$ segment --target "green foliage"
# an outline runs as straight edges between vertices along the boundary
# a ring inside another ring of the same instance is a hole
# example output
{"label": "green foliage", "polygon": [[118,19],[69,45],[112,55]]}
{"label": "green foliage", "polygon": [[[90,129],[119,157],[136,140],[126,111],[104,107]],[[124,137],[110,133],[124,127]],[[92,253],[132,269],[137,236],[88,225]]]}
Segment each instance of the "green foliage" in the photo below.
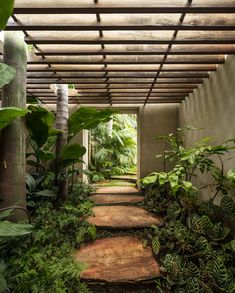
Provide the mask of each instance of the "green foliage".
{"label": "green foliage", "polygon": [[97,182],[100,176],[101,181],[103,176],[104,178],[108,178],[113,175],[121,175],[128,171],[136,165],[137,145],[137,132],[136,130],[137,126],[136,119],[135,115],[131,115],[115,114],[110,122],[105,124],[101,124],[97,127],[91,131],[90,139],[91,147],[91,161],[89,167],[89,172],[87,173],[90,178],[91,182]]}
{"label": "green foliage", "polygon": [[99,125],[97,124],[104,123],[110,120],[112,115],[116,112],[115,111],[111,109],[98,110],[94,108],[89,108],[81,107],[75,112],[70,117],[68,122],[70,139],[79,132],[84,129],[85,129],[89,130],[94,128]]}
{"label": "green foliage", "polygon": [[[223,292],[235,292],[234,265],[235,261],[234,244],[228,222],[235,219],[235,205],[229,191],[235,188],[233,171],[228,172],[228,175],[224,174],[224,167],[221,157],[234,147],[232,139],[221,146],[210,146],[205,143],[209,140],[205,139],[189,149],[185,149],[182,142],[172,135],[158,138],[171,144],[171,149],[165,153],[163,157],[171,162],[173,168],[168,172],[152,173],[141,181],[143,191],[146,196],[146,205],[150,211],[163,215],[166,225],[160,229],[154,226],[148,231],[148,237],[154,251],[157,256],[161,266],[162,276],[157,279],[156,286],[159,292],[208,292],[212,293]],[[214,181],[214,193],[208,201],[198,202],[200,190],[195,188],[191,182],[198,172],[211,174]],[[222,197],[220,204],[215,204],[214,199],[220,193]],[[217,155],[222,166],[217,166],[213,159]]]}
{"label": "green foliage", "polygon": [[153,253],[154,251],[155,255],[159,255],[158,254],[160,250],[160,242],[158,237],[156,236],[155,235],[152,239],[152,243]]}
{"label": "green foliage", "polygon": [[7,281],[10,292],[22,292],[29,293],[33,292],[37,293],[42,292],[81,292],[88,293],[89,291],[83,283],[81,283],[79,276],[85,265],[76,261],[76,251],[83,241],[92,240],[96,238],[96,231],[95,227],[88,224],[84,218],[91,214],[92,203],[86,199],[92,188],[80,182],[78,182],[65,204],[56,210],[51,203],[45,203],[35,210],[33,220],[34,230],[30,238],[25,235],[25,238],[15,239],[10,238],[0,241],[1,254],[6,262],[3,274]]}
{"label": "green foliage", "polygon": [[26,125],[31,139],[36,143],[39,148],[43,146],[47,141],[49,136],[50,130],[55,120],[55,116],[45,108],[40,106],[30,105],[27,109],[31,112],[26,115]]}
{"label": "green foliage", "polygon": [[0,237],[11,237],[20,236],[32,233],[32,229],[33,227],[32,225],[22,224],[18,224],[7,221],[0,221]]}
{"label": "green foliage", "polygon": [[[6,220],[6,219],[12,215],[13,209],[7,209],[5,210],[0,212],[0,236],[3,240],[8,238],[15,239],[15,237],[19,236],[23,236],[32,233],[33,229],[33,226],[28,224],[23,224],[10,222]],[[7,282],[5,278],[5,274],[4,273],[6,269],[6,264],[1,255],[0,260],[0,292],[6,292],[6,290],[8,290],[7,286]],[[1,246],[0,244],[0,248],[1,250]]]}
{"label": "green foliage", "polygon": [[[38,182],[37,188],[33,188],[33,192],[28,189],[28,197],[30,200],[30,206],[34,205],[35,200],[35,196],[51,196],[58,190],[57,186],[59,186],[61,182],[69,178],[72,178],[71,182],[73,185],[73,175],[78,172],[74,165],[82,161],[81,159],[87,149],[79,144],[69,144],[69,142],[73,136],[83,129],[90,129],[97,126],[99,123],[108,121],[114,111],[110,109],[99,111],[92,108],[79,108],[76,112],[72,114],[69,120],[69,134],[67,142],[60,155],[56,158],[55,154],[57,135],[62,132],[52,127],[55,121],[55,115],[40,105],[31,105],[27,108],[31,111],[26,116],[26,125],[29,133],[28,144],[33,151],[27,154],[27,164],[33,168],[29,171],[37,184]],[[46,184],[46,180],[49,180],[50,184]]]}
{"label": "green foliage", "polygon": [[26,109],[13,107],[5,107],[0,109],[0,129],[2,129],[9,125],[14,119],[19,118],[25,116],[28,112]]}
{"label": "green foliage", "polygon": [[[16,72],[14,68],[3,63],[0,63],[0,88],[1,88],[6,85],[10,83],[14,77]],[[1,16],[0,18],[1,20]]]}
{"label": "green foliage", "polygon": [[6,0],[2,1],[1,0],[0,9],[0,30],[3,30],[5,27],[9,18],[11,15],[13,11],[14,5],[14,0],[10,0],[4,1]]}
{"label": "green foliage", "polygon": [[86,148],[84,147],[79,144],[67,144],[62,151],[61,158],[61,162],[63,167],[69,166],[72,164],[80,162],[82,162],[82,160],[80,159],[86,152]]}

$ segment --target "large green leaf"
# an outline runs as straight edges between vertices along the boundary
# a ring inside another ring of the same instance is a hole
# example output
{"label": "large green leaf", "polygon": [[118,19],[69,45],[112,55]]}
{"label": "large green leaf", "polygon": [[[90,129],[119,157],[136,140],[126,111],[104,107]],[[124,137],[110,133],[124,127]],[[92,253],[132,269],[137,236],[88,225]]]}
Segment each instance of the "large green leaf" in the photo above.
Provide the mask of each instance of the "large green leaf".
{"label": "large green leaf", "polygon": [[48,197],[55,197],[56,196],[56,192],[54,190],[46,189],[45,190],[39,191],[35,193],[36,195]]}
{"label": "large green leaf", "polygon": [[7,221],[0,221],[0,237],[9,237],[26,235],[31,233],[33,229],[33,226],[28,224],[20,224],[14,223]]}
{"label": "large green leaf", "polygon": [[7,22],[13,11],[14,5],[14,0],[1,0],[0,3],[0,30],[3,30],[5,27]]}
{"label": "large green leaf", "polygon": [[[0,63],[0,88],[1,88],[5,85],[9,84],[14,77],[16,72],[14,68],[2,63]],[[0,17],[0,22],[1,20],[1,15]]]}
{"label": "large green leaf", "polygon": [[7,218],[12,215],[12,213],[13,209],[6,209],[8,210],[1,211],[0,214],[0,220]]}
{"label": "large green leaf", "polygon": [[51,128],[55,120],[55,116],[45,108],[43,107],[30,105],[28,108],[30,111],[30,113],[26,115],[26,125],[30,135],[31,139],[35,141],[38,147],[39,147],[43,146],[46,142],[48,138],[50,132],[50,128]]}
{"label": "large green leaf", "polygon": [[69,144],[71,145],[66,145],[63,150],[61,158],[63,166],[68,166],[72,164],[72,163],[81,162],[81,158],[86,152],[86,148],[82,146],[79,144]]}
{"label": "large green leaf", "polygon": [[5,108],[0,108],[0,129],[2,129],[9,125],[14,119],[25,116],[29,111],[25,109],[21,108],[11,107],[7,107]]}
{"label": "large green leaf", "polygon": [[108,109],[102,110],[99,111],[94,108],[90,108],[82,107],[72,114],[68,121],[69,131],[70,136],[74,136],[75,135],[80,131],[84,129],[88,130],[94,128],[100,123],[108,122],[111,118],[111,117],[116,111],[112,109]]}
{"label": "large green leaf", "polygon": [[0,272],[0,292],[4,293],[5,292],[9,292],[9,290],[7,286],[7,282],[3,274]]}

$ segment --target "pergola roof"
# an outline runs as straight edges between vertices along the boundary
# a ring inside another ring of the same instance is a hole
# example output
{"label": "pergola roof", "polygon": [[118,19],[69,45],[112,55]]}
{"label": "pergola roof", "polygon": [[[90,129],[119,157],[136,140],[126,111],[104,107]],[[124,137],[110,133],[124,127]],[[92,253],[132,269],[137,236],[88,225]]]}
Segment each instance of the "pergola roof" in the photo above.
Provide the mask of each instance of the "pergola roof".
{"label": "pergola roof", "polygon": [[227,54],[235,54],[235,0],[229,0],[101,0],[15,0],[15,8],[14,13],[5,30],[24,31],[25,39],[32,49],[28,61],[28,93],[48,103],[56,102],[56,97],[49,84],[64,83],[73,84],[76,90],[70,90],[70,102],[86,104],[137,104],[174,102],[179,103],[209,76],[210,72],[215,71],[218,64],[223,63]]}

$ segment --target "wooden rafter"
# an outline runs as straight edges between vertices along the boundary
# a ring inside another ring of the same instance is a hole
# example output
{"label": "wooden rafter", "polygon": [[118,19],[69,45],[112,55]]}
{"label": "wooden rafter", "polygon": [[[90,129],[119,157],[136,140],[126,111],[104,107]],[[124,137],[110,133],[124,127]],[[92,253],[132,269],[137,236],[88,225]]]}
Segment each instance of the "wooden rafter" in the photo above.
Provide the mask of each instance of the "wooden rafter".
{"label": "wooden rafter", "polygon": [[[216,70],[218,65],[224,63],[225,55],[235,54],[235,0],[228,1],[224,0],[186,1],[177,0],[173,1],[159,0],[108,0],[104,1],[46,0],[15,0],[15,7],[13,16],[7,26],[7,30],[24,32],[26,43],[34,49],[28,56],[27,77],[27,87],[28,95],[37,97],[46,103],[55,103],[55,95],[49,85],[66,83],[75,85],[75,89],[70,96],[70,103],[93,104],[108,104],[179,103]],[[0,49],[0,60],[2,54]]]}

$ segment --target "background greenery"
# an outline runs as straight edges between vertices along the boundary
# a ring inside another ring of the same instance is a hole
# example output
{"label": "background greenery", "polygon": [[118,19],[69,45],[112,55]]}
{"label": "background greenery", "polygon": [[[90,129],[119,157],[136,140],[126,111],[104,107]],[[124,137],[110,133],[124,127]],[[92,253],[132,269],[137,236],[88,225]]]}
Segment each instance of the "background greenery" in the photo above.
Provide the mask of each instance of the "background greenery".
{"label": "background greenery", "polygon": [[124,174],[132,169],[136,169],[137,159],[137,119],[135,114],[115,114],[110,122],[104,124],[100,124],[95,128],[90,131],[90,161],[88,174],[92,182],[100,181],[108,178],[114,175],[119,175]]}

